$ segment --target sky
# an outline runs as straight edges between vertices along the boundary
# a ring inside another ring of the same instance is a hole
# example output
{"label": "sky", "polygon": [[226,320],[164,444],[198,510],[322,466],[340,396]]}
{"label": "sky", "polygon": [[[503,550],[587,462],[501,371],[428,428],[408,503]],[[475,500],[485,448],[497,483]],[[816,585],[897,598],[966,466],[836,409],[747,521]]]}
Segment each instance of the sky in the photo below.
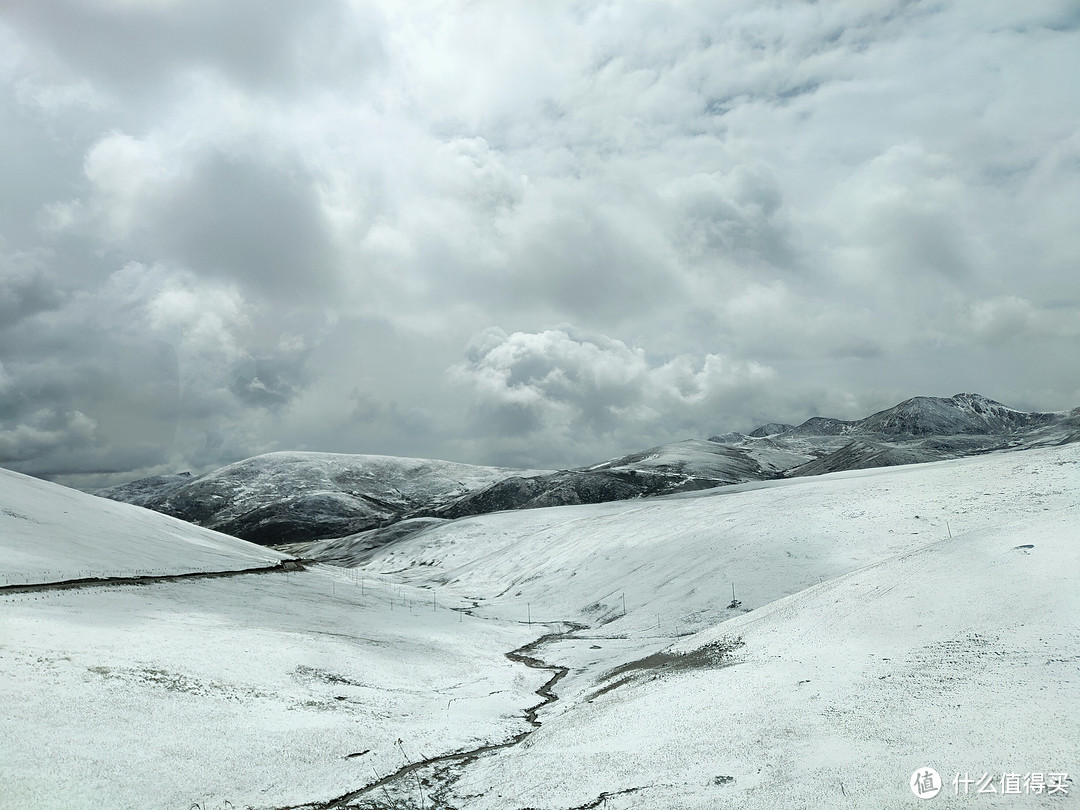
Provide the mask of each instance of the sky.
{"label": "sky", "polygon": [[913,396],[977,392],[1025,411],[1080,407],[1080,3],[1075,0],[886,0],[670,2],[242,0],[0,0],[0,465],[87,489],[184,469],[197,473],[274,449],[374,453],[537,468],[582,466],[662,443],[816,416],[859,418]]}

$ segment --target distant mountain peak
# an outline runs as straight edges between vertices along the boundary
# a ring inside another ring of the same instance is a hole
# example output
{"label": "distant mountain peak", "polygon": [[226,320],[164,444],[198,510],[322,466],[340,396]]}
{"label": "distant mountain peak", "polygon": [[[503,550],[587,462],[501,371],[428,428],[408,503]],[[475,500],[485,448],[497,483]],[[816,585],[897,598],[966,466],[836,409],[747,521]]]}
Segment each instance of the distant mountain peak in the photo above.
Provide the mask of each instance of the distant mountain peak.
{"label": "distant mountain peak", "polygon": [[859,433],[876,433],[884,435],[1005,435],[1020,429],[1045,423],[1050,415],[1018,411],[979,394],[961,393],[948,398],[919,396],[912,398],[857,422]]}
{"label": "distant mountain peak", "polygon": [[750,437],[759,438],[764,438],[780,434],[792,430],[796,426],[788,424],[771,422],[760,426],[748,434]]}
{"label": "distant mountain peak", "polygon": [[1006,436],[1018,431],[1043,426],[1054,420],[1057,415],[1044,413],[1028,413],[1012,408],[978,393],[963,392],[950,397],[916,396],[861,419],[847,420],[818,416],[812,417],[796,427],[775,423],[764,425],[751,433],[750,437],[761,438],[783,434],[791,437],[840,436],[900,437],[971,435]]}

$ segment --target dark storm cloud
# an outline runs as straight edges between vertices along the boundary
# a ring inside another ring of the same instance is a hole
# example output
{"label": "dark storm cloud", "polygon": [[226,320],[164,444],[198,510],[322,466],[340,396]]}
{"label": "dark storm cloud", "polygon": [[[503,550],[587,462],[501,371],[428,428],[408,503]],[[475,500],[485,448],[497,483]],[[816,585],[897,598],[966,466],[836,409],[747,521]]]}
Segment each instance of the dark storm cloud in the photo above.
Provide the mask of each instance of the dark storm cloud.
{"label": "dark storm cloud", "polygon": [[125,0],[49,0],[0,6],[0,402],[0,449],[9,463],[44,475],[78,471],[80,486],[140,473],[201,469],[277,447],[389,453],[561,466],[608,457],[662,441],[823,414],[854,418],[909,396],[977,390],[1018,407],[1063,408],[1080,404],[1079,276],[1080,134],[1080,44],[1075,3],[841,2],[454,3]]}
{"label": "dark storm cloud", "polygon": [[32,362],[3,363],[0,373],[0,464],[19,463],[19,469],[36,474],[54,475],[75,472],[120,472],[166,461],[174,438],[179,396],[175,353],[170,346],[160,343],[148,345],[83,329],[79,330],[83,343],[79,350]]}
{"label": "dark storm cloud", "polygon": [[262,164],[239,157],[212,153],[199,162],[183,180],[164,191],[156,209],[143,213],[145,220],[136,242],[151,255],[167,256],[199,273],[236,280],[265,294],[291,296],[324,295],[333,288],[333,248],[312,181],[295,167]]}
{"label": "dark storm cloud", "polygon": [[298,396],[307,380],[307,374],[304,362],[306,358],[306,352],[278,352],[255,357],[246,356],[234,365],[230,389],[242,403],[276,409],[286,405]]}
{"label": "dark storm cloud", "polygon": [[62,298],[55,281],[42,266],[46,257],[19,253],[4,254],[3,245],[0,241],[0,331],[10,327],[17,321],[43,311],[58,307]]}

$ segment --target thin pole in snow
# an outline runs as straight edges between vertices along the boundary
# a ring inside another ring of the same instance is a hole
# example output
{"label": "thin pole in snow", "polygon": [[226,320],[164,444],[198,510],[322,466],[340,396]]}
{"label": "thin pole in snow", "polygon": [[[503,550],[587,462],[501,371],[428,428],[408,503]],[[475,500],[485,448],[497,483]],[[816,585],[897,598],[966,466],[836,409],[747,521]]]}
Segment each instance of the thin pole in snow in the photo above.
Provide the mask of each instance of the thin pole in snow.
{"label": "thin pole in snow", "polygon": [[948,520],[946,520],[946,523],[949,536],[950,540],[952,538],[951,531]]}
{"label": "thin pole in snow", "polygon": [[527,603],[528,619],[528,624],[531,625],[531,603]]}
{"label": "thin pole in snow", "polygon": [[625,593],[621,593],[622,603],[622,611],[623,615],[626,615],[625,598]]}

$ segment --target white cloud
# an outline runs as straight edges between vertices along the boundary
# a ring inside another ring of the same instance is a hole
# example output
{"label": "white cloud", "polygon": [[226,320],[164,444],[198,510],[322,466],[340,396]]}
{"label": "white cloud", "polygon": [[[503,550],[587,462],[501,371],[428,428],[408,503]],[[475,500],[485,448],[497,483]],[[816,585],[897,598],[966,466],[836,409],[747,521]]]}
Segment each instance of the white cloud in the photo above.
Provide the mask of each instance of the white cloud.
{"label": "white cloud", "polygon": [[[97,412],[115,347],[168,344],[176,353],[183,407],[159,420],[203,464],[276,443],[449,455],[476,462],[508,457],[515,429],[563,452],[597,453],[800,415],[810,408],[885,407],[888,397],[981,388],[992,397],[1039,390],[1043,408],[1067,407],[1080,384],[1073,314],[1079,300],[1080,127],[1080,25],[1070,3],[849,2],[815,3],[453,3],[62,0],[51,3],[7,3],[0,15],[0,98],[11,124],[0,131],[0,231],[7,259],[0,261],[0,361],[26,397],[0,417],[0,429],[11,430],[42,408],[89,414],[107,438],[112,427]],[[491,323],[505,327],[490,347],[460,364],[462,346]],[[169,363],[147,348],[137,372],[160,382]],[[491,416],[498,441],[485,445],[468,397]],[[438,376],[456,363],[456,388]],[[511,451],[530,464],[529,441]]]}
{"label": "white cloud", "polygon": [[567,329],[551,329],[535,333],[508,333],[490,328],[476,337],[467,354],[468,360],[449,369],[450,380],[468,387],[473,395],[474,417],[492,439],[509,439],[511,444],[555,437],[558,450],[575,459],[583,453],[572,444],[583,442],[592,447],[600,445],[604,437],[639,438],[645,435],[668,435],[670,431],[694,426],[699,431],[714,425],[741,403],[761,397],[775,376],[771,369],[755,362],[734,361],[711,353],[699,359],[683,355],[660,361],[650,359],[643,349],[603,335],[582,335]]}

